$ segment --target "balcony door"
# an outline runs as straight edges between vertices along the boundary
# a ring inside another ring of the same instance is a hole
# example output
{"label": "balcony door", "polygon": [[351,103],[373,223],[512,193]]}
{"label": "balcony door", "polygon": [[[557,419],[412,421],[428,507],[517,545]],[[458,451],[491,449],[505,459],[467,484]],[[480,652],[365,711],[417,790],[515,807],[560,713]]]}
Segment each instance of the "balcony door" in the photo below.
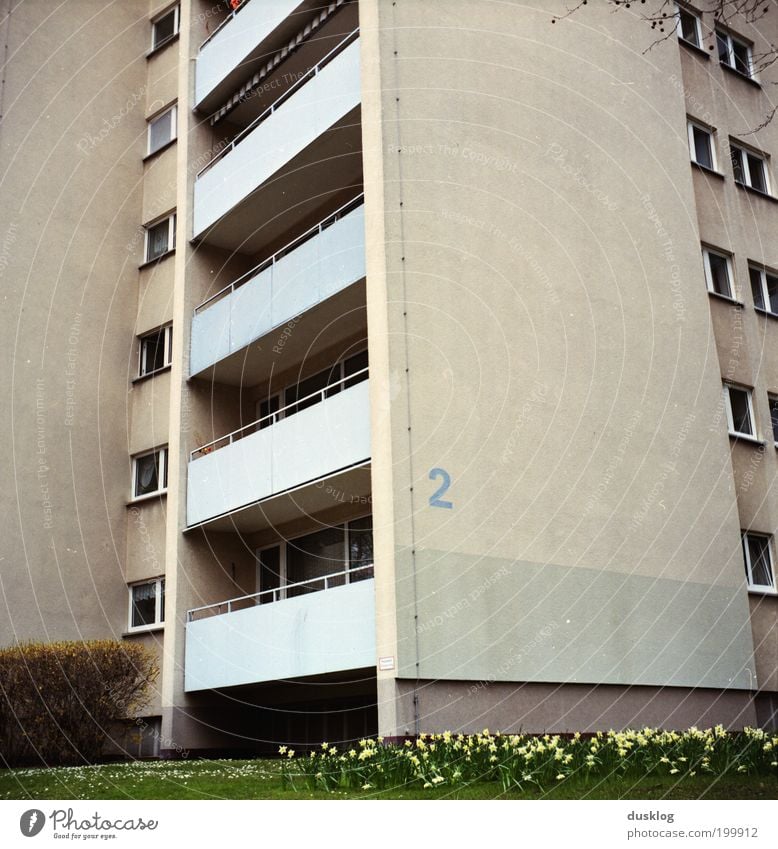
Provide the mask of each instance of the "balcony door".
{"label": "balcony door", "polygon": [[[256,550],[256,592],[264,594],[255,598],[255,604],[271,603],[285,597],[284,582],[285,565],[284,546],[277,545],[272,547]],[[278,592],[268,592],[274,589]]]}

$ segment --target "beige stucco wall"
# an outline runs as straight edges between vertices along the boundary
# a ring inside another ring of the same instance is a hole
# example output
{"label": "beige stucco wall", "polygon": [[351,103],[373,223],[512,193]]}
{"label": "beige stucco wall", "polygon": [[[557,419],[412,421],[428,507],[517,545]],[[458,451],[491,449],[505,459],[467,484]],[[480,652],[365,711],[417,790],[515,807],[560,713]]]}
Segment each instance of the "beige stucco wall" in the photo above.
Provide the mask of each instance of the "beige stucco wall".
{"label": "beige stucco wall", "polygon": [[129,464],[127,460],[127,358],[132,346],[137,274],[130,243],[140,215],[141,142],[144,129],[145,3],[131,2],[104,8],[86,0],[74,0],[64,6],[16,2],[2,29],[7,45],[0,149],[3,163],[0,238],[4,239],[1,280],[4,298],[3,323],[7,367],[3,371],[2,429],[6,447],[3,493],[2,607],[0,645],[18,638],[56,639],[117,636],[126,627],[125,543]]}
{"label": "beige stucco wall", "polygon": [[[383,241],[370,239],[369,268],[381,270],[372,252],[386,251],[386,290],[367,289],[385,302],[389,384],[393,383],[391,433],[375,429],[374,455],[390,454],[392,469],[373,467],[375,511],[390,491],[394,507],[398,674],[409,677],[664,684],[748,688],[755,681],[735,496],[725,429],[708,428],[720,401],[720,380],[701,268],[683,102],[669,77],[681,75],[677,43],[670,40],[643,55],[649,33],[628,15],[593,9],[552,28],[545,4],[491,3],[478,2],[478,31],[472,30],[473,4],[362,3],[363,40],[378,16],[382,103],[363,107],[366,140],[383,141],[384,198],[366,187],[369,223],[384,220]],[[441,483],[428,475],[439,466],[450,474],[453,509],[433,508],[428,501]],[[376,522],[376,547],[387,558],[389,531]]]}
{"label": "beige stucco wall", "polygon": [[[724,179],[695,169],[694,184],[700,240],[733,253],[735,297],[743,303],[742,309],[711,296],[710,308],[721,377],[752,387],[757,434],[765,443],[762,447],[745,441],[732,442],[731,451],[740,527],[773,535],[778,527],[778,454],[774,448],[768,397],[778,386],[778,321],[755,312],[748,271],[749,260],[775,269],[778,265],[778,252],[774,236],[778,223],[778,204],[741,189],[734,183],[729,155],[729,138],[734,138],[774,156],[769,168],[774,194],[778,183],[773,161],[778,150],[778,124],[773,120],[760,129],[772,108],[771,89],[778,80],[778,72],[772,67],[760,71],[761,88],[731,73],[695,50],[680,48],[682,74],[672,81],[684,98],[687,114],[714,128],[718,168]],[[775,690],[778,685],[778,610],[775,598],[753,594],[749,596],[757,681],[762,690]],[[769,14],[752,24],[740,17],[729,22],[734,32],[753,41],[755,56],[765,55],[778,36],[778,22]],[[709,15],[703,19],[706,44],[711,41]]]}

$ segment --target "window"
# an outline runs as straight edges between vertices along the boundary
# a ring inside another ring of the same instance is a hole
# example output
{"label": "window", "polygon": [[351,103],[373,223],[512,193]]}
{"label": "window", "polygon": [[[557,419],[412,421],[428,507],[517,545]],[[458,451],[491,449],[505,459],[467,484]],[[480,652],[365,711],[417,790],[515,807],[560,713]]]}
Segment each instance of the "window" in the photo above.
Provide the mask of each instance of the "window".
{"label": "window", "polygon": [[768,399],[770,408],[772,429],[775,443],[778,447],[778,396],[768,395]]}
{"label": "window", "polygon": [[135,457],[133,461],[133,498],[138,498],[166,491],[167,487],[167,448],[164,447]]}
{"label": "window", "polygon": [[727,32],[716,29],[717,48],[720,63],[750,78],[754,78],[751,45],[733,36]]}
{"label": "window", "polygon": [[[284,407],[283,416],[288,416],[314,405],[323,400],[321,393],[325,388],[324,397],[328,398],[367,379],[368,355],[365,350],[337,362],[331,367],[311,376],[284,390]],[[261,402],[259,416],[264,416],[278,410],[278,402],[272,399]],[[275,417],[262,426],[266,426],[276,420]]]}
{"label": "window", "polygon": [[746,575],[749,589],[775,591],[774,572],[770,536],[748,532],[743,532],[743,544]]}
{"label": "window", "polygon": [[728,254],[721,253],[709,248],[703,248],[703,257],[707,288],[711,292],[730,299],[734,298],[732,281],[731,258]]}
{"label": "window", "polygon": [[165,579],[161,577],[153,580],[135,584],[130,586],[130,599],[129,630],[146,629],[164,624],[165,614]]}
{"label": "window", "polygon": [[172,39],[179,31],[179,6],[177,5],[152,20],[152,50],[157,49]]}
{"label": "window", "polygon": [[257,598],[257,603],[262,604],[358,582],[373,577],[373,545],[372,516],[368,515],[339,525],[324,528],[317,531],[290,539],[280,544],[257,552],[257,592],[268,593]]}
{"label": "window", "polygon": [[717,167],[713,137],[713,130],[695,122],[689,120],[687,125],[689,144],[692,161],[702,166],[715,171]]}
{"label": "window", "polygon": [[778,316],[778,276],[773,272],[750,265],[749,273],[755,308]]}
{"label": "window", "polygon": [[680,38],[689,43],[699,48],[702,46],[702,40],[701,21],[697,14],[686,8],[679,6],[677,8],[677,33]]}
{"label": "window", "polygon": [[729,434],[738,436],[756,437],[755,423],[752,401],[752,390],[724,383],[724,388]]}
{"label": "window", "polygon": [[770,190],[766,157],[756,152],[739,147],[730,142],[730,153],[735,181],[740,184],[747,186],[765,194],[769,194]]}
{"label": "window", "polygon": [[150,155],[163,147],[176,138],[177,128],[177,105],[172,106],[148,121],[148,136],[147,155]]}
{"label": "window", "polygon": [[139,376],[149,375],[170,365],[172,361],[172,324],[141,337],[140,346]]}
{"label": "window", "polygon": [[145,261],[149,262],[163,256],[175,248],[176,213],[173,214],[154,224],[146,225]]}

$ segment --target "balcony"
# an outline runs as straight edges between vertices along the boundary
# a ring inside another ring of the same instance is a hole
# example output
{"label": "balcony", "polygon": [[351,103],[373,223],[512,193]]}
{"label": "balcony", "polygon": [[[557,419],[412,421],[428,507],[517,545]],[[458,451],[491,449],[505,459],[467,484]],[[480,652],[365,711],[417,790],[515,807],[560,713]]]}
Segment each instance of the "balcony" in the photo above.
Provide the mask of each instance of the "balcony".
{"label": "balcony", "polygon": [[267,591],[191,610],[187,614],[185,658],[185,690],[189,692],[376,667],[375,629],[374,568],[370,565]]}
{"label": "balcony", "polygon": [[360,72],[358,31],[355,30],[251,123],[198,174],[194,187],[193,237],[222,248],[250,252],[269,242],[275,233],[267,228],[288,223],[286,218],[300,220],[311,205],[348,186],[361,184]]}
{"label": "balcony", "polygon": [[[291,517],[274,511],[277,506],[270,502],[280,499],[288,510],[313,512],[332,503],[333,492],[341,500],[367,497],[369,490],[369,474],[364,474],[370,455],[369,383],[366,369],[328,386],[230,434],[193,451],[188,465],[187,524],[189,528],[223,518],[209,526],[216,530],[254,531]],[[285,494],[294,492],[293,496],[281,498]]]}
{"label": "balcony", "polygon": [[[190,373],[195,376],[308,311],[365,277],[365,245],[363,200],[361,195],[349,203],[239,279],[196,308],[192,323]],[[246,372],[247,364],[244,357],[236,376]],[[223,370],[227,383],[229,368]]]}
{"label": "balcony", "polygon": [[195,107],[207,110],[235,86],[240,78],[245,76],[254,58],[263,55],[267,50],[268,38],[275,33],[277,42],[280,36],[276,31],[300,5],[300,0],[260,0],[256,2],[245,0],[201,45],[196,61],[195,72]]}

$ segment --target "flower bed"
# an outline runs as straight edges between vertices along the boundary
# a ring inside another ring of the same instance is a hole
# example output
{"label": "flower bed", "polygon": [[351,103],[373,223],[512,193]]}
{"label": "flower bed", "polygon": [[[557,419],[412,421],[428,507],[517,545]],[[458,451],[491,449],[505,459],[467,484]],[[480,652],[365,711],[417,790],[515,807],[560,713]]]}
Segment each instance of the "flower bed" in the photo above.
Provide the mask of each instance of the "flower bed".
{"label": "flower bed", "polygon": [[723,776],[727,774],[778,775],[778,736],[750,728],[732,734],[720,726],[705,731],[693,727],[682,733],[649,728],[619,732],[610,731],[585,737],[578,733],[568,739],[558,735],[530,736],[484,732],[474,735],[422,734],[413,742],[407,741],[402,745],[384,745],[382,739],[363,739],[345,751],[324,742],[319,750],[298,757],[292,749],[281,747],[283,781],[290,786],[307,785],[311,790],[362,789],[381,789],[420,784],[423,788],[487,781],[499,781],[504,791],[533,784],[541,789],[572,778],[590,782],[613,777],[673,776],[678,779],[698,775]]}

